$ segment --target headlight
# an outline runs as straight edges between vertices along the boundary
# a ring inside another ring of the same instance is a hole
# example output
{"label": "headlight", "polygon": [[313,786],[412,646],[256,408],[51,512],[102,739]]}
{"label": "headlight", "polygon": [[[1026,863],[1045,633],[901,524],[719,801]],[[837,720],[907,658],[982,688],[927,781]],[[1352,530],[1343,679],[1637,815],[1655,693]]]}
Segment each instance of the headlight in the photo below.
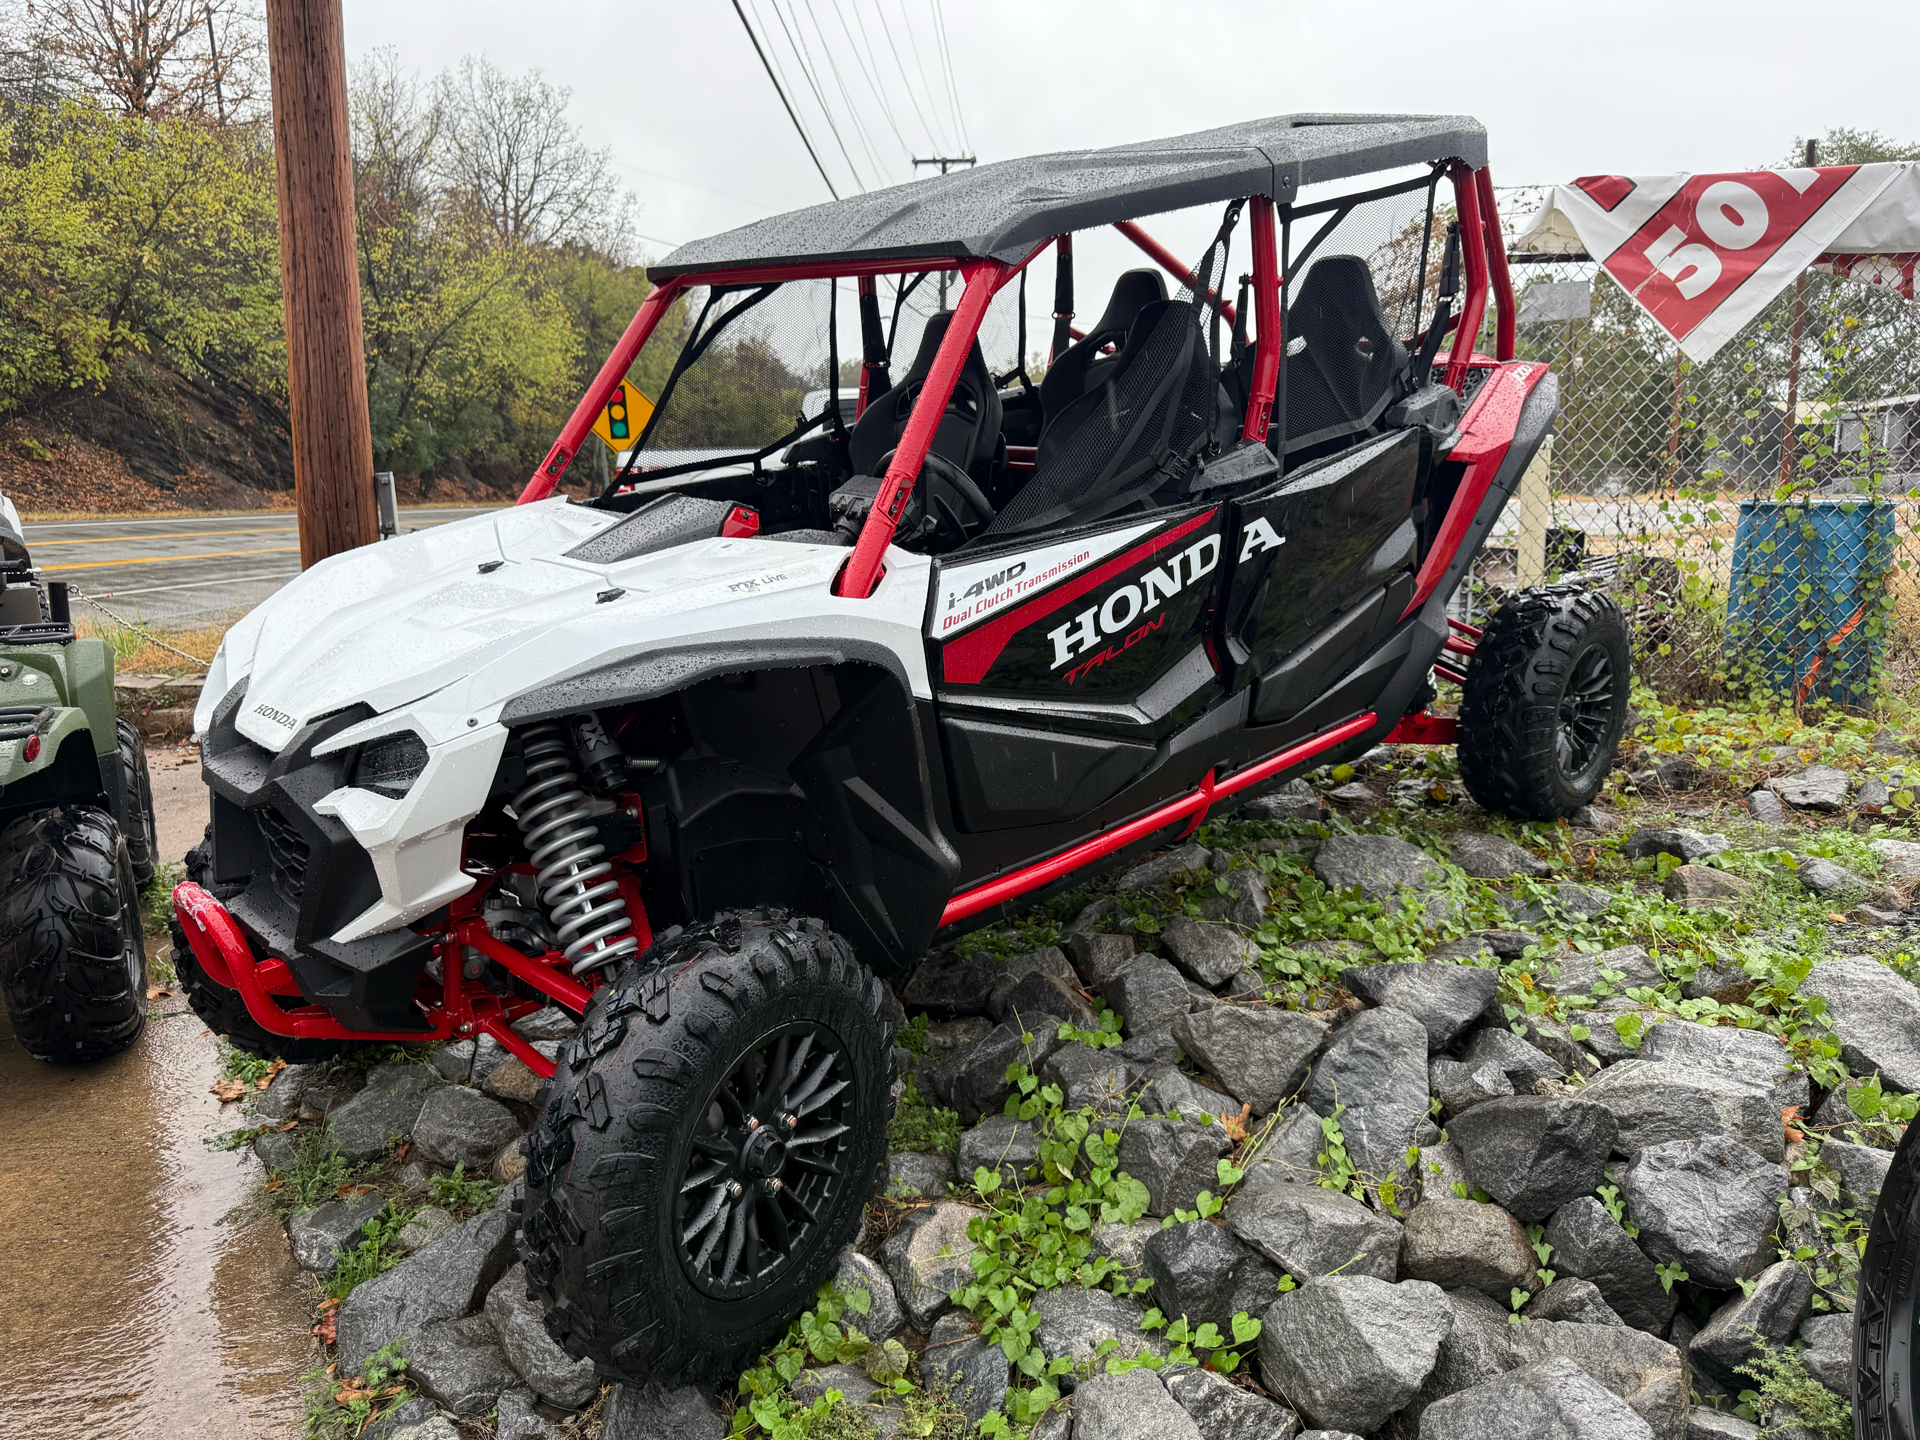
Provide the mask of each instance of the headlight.
{"label": "headlight", "polygon": [[403,797],[425,768],[429,758],[427,746],[417,734],[407,731],[369,743],[362,748],[354,764],[351,785],[394,798]]}

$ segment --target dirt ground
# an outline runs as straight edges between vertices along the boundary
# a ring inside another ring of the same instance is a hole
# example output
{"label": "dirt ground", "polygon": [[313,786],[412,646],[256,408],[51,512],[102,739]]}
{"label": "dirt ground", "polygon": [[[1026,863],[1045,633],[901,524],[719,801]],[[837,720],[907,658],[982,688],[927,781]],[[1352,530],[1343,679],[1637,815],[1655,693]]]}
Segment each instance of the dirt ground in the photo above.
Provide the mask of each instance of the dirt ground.
{"label": "dirt ground", "polygon": [[148,752],[161,862],[179,862],[189,848],[199,843],[208,820],[208,804],[197,748],[154,743]]}

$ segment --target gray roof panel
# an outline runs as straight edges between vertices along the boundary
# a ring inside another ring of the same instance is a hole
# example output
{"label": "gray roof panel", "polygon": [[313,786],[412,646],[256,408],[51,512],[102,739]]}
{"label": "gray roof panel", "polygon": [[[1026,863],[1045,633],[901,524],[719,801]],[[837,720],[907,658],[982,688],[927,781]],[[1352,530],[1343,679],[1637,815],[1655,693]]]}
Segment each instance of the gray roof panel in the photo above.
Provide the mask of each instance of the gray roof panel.
{"label": "gray roof panel", "polygon": [[1486,163],[1486,131],[1472,117],[1303,114],[1248,121],[1208,131],[1098,150],[1060,152],[981,165],[776,216],[679,247],[649,270],[654,279],[724,269],[838,259],[913,259],[927,257],[988,257],[1014,262],[1050,236],[1254,194],[1268,194],[1285,204],[1308,185],[1456,158],[1477,169]]}

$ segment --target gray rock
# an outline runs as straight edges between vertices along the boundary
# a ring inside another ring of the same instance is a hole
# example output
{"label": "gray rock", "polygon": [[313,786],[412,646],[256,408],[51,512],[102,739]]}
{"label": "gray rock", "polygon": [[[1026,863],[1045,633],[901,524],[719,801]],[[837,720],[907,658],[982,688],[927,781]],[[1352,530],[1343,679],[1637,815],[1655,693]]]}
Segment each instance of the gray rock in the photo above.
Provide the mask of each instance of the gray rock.
{"label": "gray rock", "polygon": [[973,1333],[971,1320],[961,1312],[950,1312],[937,1321],[928,1346],[917,1361],[923,1382],[962,1409],[972,1429],[989,1413],[1003,1408],[1009,1380],[1009,1362],[998,1344]]}
{"label": "gray rock", "polygon": [[1351,967],[1340,973],[1343,986],[1372,1005],[1390,1007],[1416,1018],[1427,1032],[1429,1051],[1442,1051],[1451,1045],[1485,1010],[1498,989],[1499,973],[1492,968],[1426,963],[1405,963]]}
{"label": "gray rock", "polygon": [[[1116,1048],[1116,1053],[1124,1060],[1146,1071],[1179,1065],[1183,1060],[1184,1054],[1173,1038],[1170,1024],[1150,1030],[1136,1030]],[[1154,1109],[1144,1101],[1143,1105],[1148,1109]]]}
{"label": "gray rock", "polygon": [[1382,1006],[1354,1017],[1336,1033],[1314,1066],[1303,1099],[1322,1116],[1333,1116],[1337,1104],[1345,1107],[1340,1119],[1348,1153],[1362,1173],[1388,1175],[1402,1160],[1415,1128],[1428,1114],[1427,1066],[1428,1034],[1421,1022],[1402,1012]]}
{"label": "gray rock", "polygon": [[1223,1127],[1217,1124],[1204,1126],[1194,1121],[1150,1118],[1131,1122],[1122,1134],[1118,1150],[1120,1169],[1142,1183],[1149,1193],[1149,1214],[1166,1217],[1176,1209],[1192,1209],[1200,1191],[1218,1191],[1217,1161],[1232,1145]]}
{"label": "gray rock", "polygon": [[1429,1062],[1429,1087],[1431,1095],[1442,1102],[1442,1118],[1449,1120],[1475,1105],[1515,1093],[1513,1085],[1497,1063],[1489,1059],[1476,1068],[1444,1057],[1436,1057]]}
{"label": "gray rock", "polygon": [[318,1064],[289,1064],[276,1074],[266,1089],[249,1096],[245,1110],[258,1120],[265,1122],[283,1122],[298,1116],[301,1099],[308,1087],[319,1075],[321,1068]]}
{"label": "gray rock", "polygon": [[[900,1329],[905,1317],[891,1279],[879,1263],[849,1247],[841,1253],[833,1283],[841,1293],[850,1297],[850,1308],[843,1319],[856,1327],[874,1341],[884,1340]],[[857,1292],[864,1292],[867,1298],[865,1311],[859,1306]]]}
{"label": "gray rock", "polygon": [[397,1337],[416,1338],[430,1325],[476,1311],[511,1261],[517,1216],[497,1208],[473,1217],[416,1252],[390,1270],[354,1288],[335,1316],[340,1375],[358,1375],[371,1355]]}
{"label": "gray rock", "polygon": [[987,1117],[961,1136],[956,1164],[957,1172],[971,1184],[978,1168],[999,1172],[1008,1186],[1018,1185],[1025,1170],[1038,1164],[1040,1138],[1033,1122],[1002,1115]]}
{"label": "gray rock", "polygon": [[592,1359],[573,1360],[550,1336],[543,1322],[544,1307],[529,1297],[525,1268],[516,1262],[488,1292],[484,1309],[513,1368],[542,1399],[567,1409],[583,1406],[597,1394],[599,1387]]}
{"label": "gray rock", "polygon": [[1249,1155],[1245,1166],[1251,1176],[1258,1168],[1263,1184],[1285,1181],[1314,1182],[1320,1175],[1318,1157],[1326,1146],[1320,1116],[1304,1103],[1296,1102],[1281,1109],[1266,1137]]}
{"label": "gray rock", "polygon": [[1598,1197],[1581,1196],[1564,1205],[1549,1219],[1541,1238],[1552,1247],[1549,1264],[1563,1277],[1574,1276],[1593,1283],[1609,1306],[1630,1326],[1656,1335],[1665,1331],[1676,1310],[1677,1298],[1662,1287],[1653,1261],[1609,1214]]}
{"label": "gray rock", "polygon": [[1144,1272],[1146,1243],[1163,1230],[1160,1220],[1143,1219],[1132,1222],[1114,1222],[1096,1226],[1090,1236],[1090,1254],[1096,1258],[1106,1257],[1118,1268],[1136,1277]]}
{"label": "gray rock", "polygon": [[1590,804],[1576,809],[1569,817],[1570,823],[1574,827],[1606,833],[1610,833],[1618,829],[1620,825],[1618,818],[1608,811]]}
{"label": "gray rock", "polygon": [[1671,855],[1685,862],[1699,861],[1729,850],[1729,844],[1726,835],[1689,829],[1644,829],[1636,829],[1621,845],[1620,854],[1627,859],[1640,859],[1662,854]]}
{"label": "gray rock", "polygon": [[1173,1112],[1191,1121],[1205,1114],[1220,1118],[1234,1117],[1240,1110],[1240,1103],[1234,1098],[1206,1086],[1170,1065],[1154,1065],[1144,1072],[1137,1096],[1142,1109],[1153,1116]]}
{"label": "gray rock", "polygon": [[[1063,1020],[1083,1029],[1092,1029],[1098,1017],[1077,991],[1078,978],[1070,982],[1053,975],[1031,972],[1017,978],[1010,984],[1003,980],[990,995],[989,1011],[999,1021],[1034,1033],[1055,1029]],[[1053,956],[1061,954],[1049,948]],[[1063,957],[1062,967],[1067,968]]]}
{"label": "gray rock", "polygon": [[[1001,1024],[974,1045],[949,1057],[936,1071],[936,1083],[964,1125],[974,1125],[983,1115],[998,1114],[1010,1091],[1005,1068],[1018,1061],[1034,1071],[1061,1044],[1055,1026],[1042,1023],[1038,1030],[1024,1031],[1011,1020]],[[1033,1037],[1024,1043],[1023,1034]]]}
{"label": "gray rock", "polygon": [[832,1390],[840,1391],[843,1402],[852,1407],[864,1410],[868,1402],[881,1388],[857,1366],[842,1363],[807,1367],[790,1385],[795,1399],[805,1405],[811,1405]]}
{"label": "gray rock", "polygon": [[1165,960],[1153,955],[1140,955],[1107,982],[1104,993],[1108,1001],[1125,1019],[1125,1032],[1130,1037],[1169,1026],[1176,1019],[1194,1008],[1195,1002],[1178,970]]}
{"label": "gray rock", "polygon": [[1910,1094],[1921,1089],[1921,991],[1886,966],[1869,957],[1846,957],[1814,965],[1800,987],[1803,995],[1823,997],[1827,1004],[1827,1022],[1842,1046],[1842,1058],[1851,1071],[1862,1078],[1879,1071],[1885,1085]]}
{"label": "gray rock", "polygon": [[1803,888],[1818,896],[1837,897],[1854,890],[1865,890],[1871,885],[1869,881],[1833,861],[1823,858],[1804,858],[1796,868],[1795,875]]}
{"label": "gray rock", "polygon": [[573,1034],[579,1025],[579,1018],[559,1006],[550,1004],[542,1009],[525,1016],[514,1022],[511,1028],[528,1041],[563,1041]]}
{"label": "gray rock", "polygon": [[453,1228],[457,1223],[453,1215],[441,1207],[429,1205],[418,1210],[399,1231],[395,1238],[400,1249],[409,1253],[421,1249]]}
{"label": "gray rock", "polygon": [[1723,1135],[1653,1144],[1640,1151],[1621,1179],[1629,1212],[1640,1228],[1640,1245],[1654,1260],[1684,1265],[1694,1283],[1720,1289],[1733,1288],[1738,1278],[1754,1275],[1768,1259],[1776,1216],[1776,1198],[1787,1191],[1786,1169],[1730,1137]]}
{"label": "gray rock", "polygon": [[1240,810],[1241,817],[1251,820],[1293,820],[1316,821],[1322,817],[1322,807],[1319,795],[1304,779],[1296,778],[1274,792],[1247,802]]}
{"label": "gray rock", "polygon": [[425,1160],[449,1167],[464,1163],[468,1170],[479,1171],[522,1129],[514,1116],[503,1104],[463,1085],[448,1085],[433,1092],[426,1099],[412,1128],[414,1146]]}
{"label": "gray rock", "polygon": [[992,960],[979,954],[963,956],[953,950],[931,953],[916,967],[901,990],[902,1003],[911,1011],[926,1010],[942,1015],[983,1014],[998,972]]}
{"label": "gray rock", "polygon": [[1853,1350],[1855,1319],[1851,1313],[1830,1313],[1810,1316],[1802,1322],[1799,1333],[1806,1346],[1800,1354],[1803,1364],[1818,1382],[1845,1398],[1852,1395],[1854,1375]]}
{"label": "gray rock", "polygon": [[1727,1026],[1709,1026],[1672,1017],[1645,1035],[1640,1050],[1644,1059],[1724,1072],[1742,1083],[1768,1086],[1777,1117],[1784,1106],[1799,1106],[1805,1116],[1810,1102],[1807,1075],[1792,1065],[1783,1042],[1764,1031]]}
{"label": "gray rock", "polygon": [[1067,1042],[1056,1049],[1041,1066],[1039,1073],[1043,1081],[1060,1086],[1064,1096],[1064,1109],[1071,1111],[1090,1106],[1104,1114],[1123,1114],[1140,1069],[1112,1048],[1096,1049],[1079,1042]]}
{"label": "gray rock", "polygon": [[1747,807],[1753,819],[1761,824],[1776,825],[1785,823],[1788,818],[1788,811],[1778,796],[1766,789],[1752,792],[1747,798]]}
{"label": "gray rock", "polygon": [[963,1015],[944,1020],[930,1022],[925,1033],[927,1057],[936,1059],[947,1056],[973,1045],[992,1031],[995,1023],[981,1015]]}
{"label": "gray rock", "polygon": [[483,1035],[474,1040],[457,1042],[436,1050],[429,1059],[429,1063],[447,1080],[454,1083],[480,1086],[503,1064],[513,1057],[493,1036]]}
{"label": "gray rock", "polygon": [[1223,1211],[1228,1230],[1301,1283],[1339,1269],[1342,1275],[1362,1275],[1390,1283],[1397,1278],[1402,1241],[1402,1225],[1343,1193],[1312,1184],[1270,1179],[1264,1166],[1251,1167]]}
{"label": "gray rock", "polygon": [[367,1224],[383,1213],[388,1202],[379,1191],[368,1191],[341,1201],[332,1201],[294,1214],[288,1221],[288,1235],[294,1259],[304,1268],[324,1277],[332,1272],[341,1252],[352,1248]]}
{"label": "gray rock", "polygon": [[1462,1114],[1449,1127],[1449,1139],[1458,1146],[1472,1181],[1524,1222],[1544,1219],[1567,1201],[1593,1191],[1603,1178],[1605,1164],[1615,1141],[1616,1126],[1612,1115],[1584,1095],[1580,1097],[1526,1095],[1489,1101]]}
{"label": "gray rock", "polygon": [[1167,1344],[1158,1334],[1141,1331],[1142,1309],[1101,1290],[1067,1286],[1038,1291],[1030,1302],[1030,1311],[1042,1318],[1032,1337],[1048,1361],[1067,1356],[1077,1367],[1093,1361],[1102,1341],[1115,1340],[1119,1348],[1112,1354],[1131,1359],[1146,1350],[1165,1355]]}
{"label": "gray rock", "polygon": [[414,1427],[426,1422],[439,1420],[439,1409],[434,1402],[422,1396],[415,1396],[403,1401],[368,1425],[361,1435],[371,1441],[385,1441],[398,1431]]}
{"label": "gray rock", "polygon": [[1242,1311],[1258,1318],[1275,1297],[1280,1272],[1220,1228],[1203,1219],[1164,1228],[1146,1242],[1143,1259],[1146,1274],[1154,1281],[1154,1302],[1168,1318],[1186,1317],[1195,1327],[1211,1321],[1229,1335],[1232,1318]]}
{"label": "gray rock", "polygon": [[326,1133],[329,1144],[351,1163],[361,1163],[384,1156],[393,1146],[409,1137],[429,1093],[443,1084],[442,1079],[430,1066],[408,1063],[375,1066],[368,1073],[364,1089],[331,1107],[327,1114]]}
{"label": "gray rock", "polygon": [[1752,894],[1754,888],[1752,883],[1721,870],[1699,865],[1682,865],[1671,872],[1663,884],[1663,894],[1671,901],[1690,909],[1714,908],[1727,906]]}
{"label": "gray rock", "polygon": [[1178,881],[1185,873],[1205,874],[1210,871],[1210,854],[1206,848],[1190,843],[1158,854],[1124,873],[1117,886],[1122,891],[1145,892],[1159,891]]}
{"label": "gray rock", "polygon": [[1433,1282],[1445,1289],[1472,1288],[1505,1303],[1512,1289],[1536,1290],[1536,1258],[1525,1229],[1502,1207],[1449,1197],[1424,1200],[1409,1212],[1403,1227],[1402,1274],[1409,1279]]}
{"label": "gray rock", "polygon": [[1739,962],[1719,961],[1698,966],[1690,977],[1682,982],[1681,988],[1684,999],[1697,999],[1714,996],[1735,987],[1741,987],[1740,995],[1745,995],[1754,985]]}
{"label": "gray rock", "polygon": [[690,1385],[668,1391],[657,1383],[636,1386],[618,1382],[612,1389],[603,1413],[603,1437],[610,1441],[619,1438],[669,1438],[673,1441],[719,1441],[729,1435],[729,1426],[704,1388]]}
{"label": "gray rock", "polygon": [[518,1378],[486,1317],[473,1316],[433,1323],[406,1337],[407,1375],[428,1394],[457,1415],[483,1418],[503,1392],[518,1384]]}
{"label": "gray rock", "polygon": [[1530,928],[1539,926],[1549,921],[1588,920],[1603,914],[1611,903],[1611,897],[1606,891],[1570,882],[1562,882],[1552,885],[1547,899],[1509,905],[1517,925]]}
{"label": "gray rock", "polygon": [[885,1244],[882,1258],[909,1321],[923,1333],[951,1304],[949,1290],[971,1283],[975,1275],[969,1259],[976,1246],[966,1235],[967,1223],[981,1212],[957,1202],[941,1201],[912,1212]]}
{"label": "gray rock", "polygon": [[1202,902],[1205,907],[1219,906],[1221,910],[1217,917],[1209,910],[1209,918],[1223,920],[1234,926],[1250,932],[1265,922],[1271,897],[1259,872],[1243,866],[1230,869],[1219,885],[1225,888],[1222,894]]}
{"label": "gray rock", "polygon": [[1542,943],[1540,937],[1530,932],[1518,930],[1486,930],[1471,932],[1457,939],[1433,947],[1425,953],[1428,961],[1457,960],[1472,960],[1483,957],[1492,957],[1506,960],[1519,959],[1529,946],[1538,946]]}
{"label": "gray rock", "polygon": [[337,1085],[326,1080],[317,1080],[309,1084],[303,1093],[299,1105],[299,1119],[306,1121],[321,1121],[334,1106],[347,1098],[348,1093]]}
{"label": "gray rock", "polygon": [[1419,1147],[1419,1158],[1413,1174],[1416,1200],[1462,1195],[1452,1188],[1458,1182],[1471,1194],[1472,1184],[1458,1149],[1451,1141]]}
{"label": "gray rock", "polygon": [[1315,1054],[1329,1031],[1327,1023],[1293,1010],[1216,1006],[1174,1018],[1171,1032],[1183,1050],[1213,1073],[1237,1098],[1261,1112],[1272,1110],[1286,1097],[1298,1089]]}
{"label": "gray rock", "polygon": [[1799,809],[1833,811],[1845,808],[1850,779],[1847,773],[1830,767],[1812,766],[1798,774],[1779,778],[1769,782],[1769,787],[1786,803]]}
{"label": "gray rock", "polygon": [[1358,812],[1364,812],[1378,807],[1381,802],[1380,793],[1367,783],[1357,780],[1336,787],[1327,793],[1328,799],[1336,804]]}
{"label": "gray rock", "polygon": [[523,1133],[508,1142],[495,1156],[486,1173],[496,1183],[506,1185],[524,1176],[528,1161],[529,1134]]}
{"label": "gray rock", "polygon": [[1132,1438],[1136,1441],[1158,1441],[1162,1438],[1200,1438],[1203,1434],[1193,1417],[1175,1401],[1154,1371],[1142,1368],[1116,1375],[1096,1374],[1075,1391],[1074,1430],[1075,1438]]}
{"label": "gray rock", "polygon": [[1865,1214],[1871,1214],[1893,1159],[1893,1151],[1828,1138],[1821,1144],[1820,1163],[1839,1174],[1843,1199],[1852,1203]]}
{"label": "gray rock", "polygon": [[1687,1349],[1691,1364],[1734,1394],[1754,1383],[1737,1374],[1737,1369],[1756,1357],[1763,1342],[1780,1348],[1793,1339],[1802,1322],[1811,1315],[1812,1281],[1797,1262],[1784,1259],[1761,1271],[1752,1294],[1737,1293],[1724,1303],[1692,1339]]}
{"label": "gray rock", "polygon": [[1530,1092],[1535,1081],[1543,1079],[1559,1079],[1567,1071],[1556,1059],[1503,1026],[1493,1026],[1475,1032],[1464,1051],[1464,1064],[1476,1068],[1491,1060],[1502,1069],[1517,1092]]}
{"label": "gray rock", "polygon": [[[1607,1064],[1642,1057],[1648,1037],[1671,1019],[1663,1012],[1646,1010],[1638,1003],[1622,997],[1610,997],[1598,1003],[1597,1009],[1578,1009],[1567,1012],[1571,1040],[1573,1026],[1588,1027],[1588,1034],[1580,1043]],[[1618,1017],[1627,1013],[1638,1013],[1643,1029],[1632,1045],[1615,1024]]]}
{"label": "gray rock", "polygon": [[1690,1441],[1754,1441],[1762,1435],[1758,1427],[1731,1414],[1718,1411],[1706,1406],[1694,1406],[1688,1412],[1688,1428],[1686,1434]]}
{"label": "gray rock", "polygon": [[1656,1436],[1673,1437],[1683,1432],[1689,1400],[1688,1374],[1683,1353],[1677,1347],[1648,1334],[1627,1327],[1542,1320],[1522,1325],[1519,1342],[1525,1358],[1530,1363],[1556,1358],[1571,1360],[1640,1416]]}
{"label": "gray rock", "polygon": [[1521,1327],[1511,1322],[1508,1307],[1476,1291],[1463,1289],[1443,1293],[1451,1311],[1451,1324],[1439,1350],[1434,1367],[1400,1417],[1397,1429],[1404,1434],[1416,1428],[1421,1411],[1440,1398],[1462,1392],[1524,1364],[1531,1357],[1524,1355],[1518,1339]]}
{"label": "gray rock", "polygon": [[1393,1285],[1372,1276],[1323,1276],[1281,1296],[1268,1310],[1259,1342],[1262,1373],[1313,1425],[1370,1433],[1413,1398],[1433,1368],[1452,1323],[1453,1310],[1440,1288],[1418,1280]]}
{"label": "gray rock", "polygon": [[1196,981],[1209,988],[1221,985],[1245,966],[1259,966],[1259,948],[1245,936],[1230,926],[1181,916],[1170,920],[1163,928],[1161,938],[1174,963]]}
{"label": "gray rock", "polygon": [[[1545,982],[1547,989],[1560,996],[1595,994],[1597,986],[1606,983],[1617,995],[1629,987],[1660,987],[1665,978],[1647,951],[1639,946],[1627,946],[1597,953],[1567,955],[1546,964],[1558,970],[1558,975]],[[1600,973],[1604,971],[1621,972],[1621,979],[1608,981]]]}
{"label": "gray rock", "polygon": [[1618,1062],[1589,1083],[1581,1095],[1589,1102],[1606,1108],[1620,1128],[1616,1148],[1625,1157],[1651,1145],[1713,1134],[1731,1135],[1772,1161],[1782,1159],[1784,1142],[1780,1113],[1769,1085],[1750,1081],[1724,1069],[1643,1059]]}
{"label": "gray rock", "polygon": [[[544,1080],[516,1056],[508,1056],[487,1075],[480,1088],[485,1094],[501,1100],[531,1105],[535,1104]],[[554,1041],[540,1041],[529,1043],[535,1051],[550,1061],[557,1060],[562,1043]]]}
{"label": "gray rock", "polygon": [[268,1171],[278,1173],[292,1170],[299,1161],[293,1138],[284,1131],[269,1130],[256,1137],[251,1146],[253,1153]]}
{"label": "gray rock", "polygon": [[1167,1367],[1161,1374],[1168,1393],[1188,1412],[1207,1441],[1226,1441],[1230,1438],[1260,1438],[1264,1441],[1289,1441],[1299,1433],[1300,1419],[1289,1409],[1234,1383],[1219,1374],[1188,1364]]}
{"label": "gray rock", "polygon": [[945,1197],[947,1185],[956,1180],[954,1159],[943,1154],[916,1152],[898,1152],[890,1155],[887,1162],[887,1178],[883,1190],[890,1195],[912,1193],[931,1198]]}
{"label": "gray rock", "polygon": [[1627,1324],[1609,1305],[1598,1287],[1588,1280],[1569,1275],[1561,1275],[1550,1285],[1536,1294],[1523,1310],[1531,1321],[1568,1321],[1594,1325],[1623,1326]]}
{"label": "gray rock", "polygon": [[1085,983],[1093,990],[1104,993],[1105,989],[1124,967],[1131,963],[1137,951],[1136,937],[1130,934],[1078,932],[1068,936],[1068,948],[1073,964]]}
{"label": "gray rock", "polygon": [[1640,1416],[1569,1358],[1555,1357],[1517,1369],[1429,1405],[1421,1415],[1419,1434],[1422,1438],[1550,1437],[1651,1438],[1656,1434]]}
{"label": "gray rock", "polygon": [[1551,874],[1552,866],[1505,837],[1482,833],[1461,833],[1449,845],[1455,863],[1469,876],[1484,879],[1505,879],[1522,876],[1541,878]]}
{"label": "gray rock", "polygon": [[559,1432],[538,1412],[532,1390],[524,1387],[515,1387],[501,1393],[496,1402],[495,1436],[498,1441],[543,1441],[558,1436]]}
{"label": "gray rock", "polygon": [[1446,870],[1422,849],[1396,837],[1369,835],[1336,835],[1323,842],[1315,858],[1314,873],[1331,889],[1357,888],[1369,900],[1388,900],[1404,887],[1424,891],[1445,881]]}
{"label": "gray rock", "polygon": [[1034,975],[1053,977],[1072,987],[1080,985],[1080,976],[1063,951],[1054,945],[1036,951],[1009,958],[998,963],[988,1003],[988,1014],[997,1021],[1005,1018],[1005,998],[1021,980]]}

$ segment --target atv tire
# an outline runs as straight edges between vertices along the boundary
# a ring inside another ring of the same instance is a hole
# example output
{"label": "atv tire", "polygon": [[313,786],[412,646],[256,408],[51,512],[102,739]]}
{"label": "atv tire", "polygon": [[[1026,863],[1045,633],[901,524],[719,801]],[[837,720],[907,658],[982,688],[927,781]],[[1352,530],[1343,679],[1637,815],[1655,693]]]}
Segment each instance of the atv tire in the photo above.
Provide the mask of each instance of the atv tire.
{"label": "atv tire", "polygon": [[1866,1438],[1914,1437],[1917,1433],[1916,1387],[1921,1384],[1917,1337],[1917,1226],[1921,1224],[1917,1197],[1921,1189],[1921,1153],[1917,1153],[1917,1126],[1910,1123],[1895,1153],[1870,1225],[1867,1247],[1859,1273],[1855,1312],[1853,1412],[1855,1436]]}
{"label": "atv tire", "polygon": [[[280,1059],[292,1063],[318,1062],[344,1055],[357,1049],[353,1042],[303,1039],[278,1035],[261,1026],[252,1016],[238,991],[214,981],[200,966],[176,916],[169,920],[173,968],[190,1006],[212,1032],[225,1037],[236,1049],[267,1059]],[[185,878],[213,891],[207,838],[185,856]]]}
{"label": "atv tire", "polygon": [[1460,711],[1457,753],[1462,781],[1472,798],[1485,808],[1526,821],[1564,818],[1595,799],[1613,762],[1625,724],[1631,674],[1628,635],[1620,609],[1610,597],[1576,583],[1526,590],[1498,610],[1479,639],[1467,670]]}
{"label": "atv tire", "polygon": [[126,806],[126,823],[123,829],[136,886],[144,890],[156,872],[159,853],[151,782],[143,736],[130,721],[120,717],[116,722],[119,760],[125,782]]}
{"label": "atv tire", "polygon": [[547,1329],[572,1357],[592,1357],[603,1375],[633,1383],[709,1383],[734,1376],[805,1307],[854,1236],[886,1155],[894,1007],[881,984],[821,922],[769,910],[728,913],[659,942],[594,996],[536,1103],[538,1118],[529,1140],[520,1247],[532,1295],[548,1308]]}
{"label": "atv tire", "polygon": [[110,813],[93,807],[65,806],[19,815],[0,834],[0,980],[13,1029],[29,1055],[46,1062],[93,1062],[115,1055],[135,1043],[146,1023],[146,963],[139,899],[126,844]]}

